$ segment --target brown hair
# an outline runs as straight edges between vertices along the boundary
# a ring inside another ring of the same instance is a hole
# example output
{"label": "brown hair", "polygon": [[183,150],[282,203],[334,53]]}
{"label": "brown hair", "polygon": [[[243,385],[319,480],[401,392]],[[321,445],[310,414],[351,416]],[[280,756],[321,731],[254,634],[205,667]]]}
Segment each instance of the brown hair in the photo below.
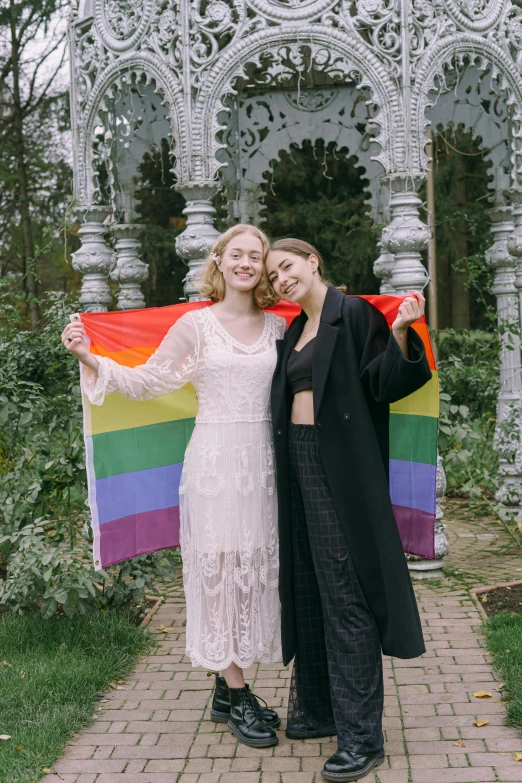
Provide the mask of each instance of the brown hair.
{"label": "brown hair", "polygon": [[[217,258],[221,258],[228,244],[237,236],[244,233],[249,233],[261,240],[262,248],[262,256],[264,260],[270,247],[270,241],[264,232],[257,227],[249,224],[236,224],[219,236],[206,259],[196,281],[197,287],[202,296],[210,298],[214,303],[224,300],[226,287],[223,275],[217,264]],[[259,282],[253,291],[254,303],[256,307],[262,308],[271,307],[278,299],[269,283],[264,270]]]}
{"label": "brown hair", "polygon": [[[318,271],[320,279],[327,285],[333,285],[324,276],[324,261],[320,253],[314,246],[307,242],[296,238],[285,238],[276,241],[270,245],[269,251],[280,251],[292,253],[301,257],[307,261],[311,254],[316,256],[318,260]],[[346,286],[342,285],[336,287],[341,291],[346,291]]]}
{"label": "brown hair", "polygon": [[276,241],[270,245],[269,250],[272,251],[280,251],[292,253],[308,260],[310,255],[315,255],[318,259],[318,269],[319,275],[323,280],[324,276],[324,261],[318,250],[311,244],[302,240],[294,238],[285,238]]}

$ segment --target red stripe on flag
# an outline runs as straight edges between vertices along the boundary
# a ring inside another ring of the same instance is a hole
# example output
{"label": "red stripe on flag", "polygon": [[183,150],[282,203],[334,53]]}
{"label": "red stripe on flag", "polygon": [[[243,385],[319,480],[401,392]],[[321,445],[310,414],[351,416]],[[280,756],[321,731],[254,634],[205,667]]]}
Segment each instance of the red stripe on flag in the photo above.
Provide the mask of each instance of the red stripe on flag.
{"label": "red stripe on flag", "polygon": [[[157,348],[172,325],[185,313],[213,305],[208,301],[190,302],[163,307],[99,313],[82,313],[80,317],[91,343],[93,352],[103,355],[121,351],[135,350],[138,346],[143,349]],[[397,314],[398,308],[404,297],[387,295],[360,295],[364,299],[377,308],[385,317],[390,328]],[[269,310],[284,318],[289,325],[301,311],[301,306],[282,299],[275,307]],[[425,318],[424,316],[412,326],[423,340],[431,370],[436,368],[435,362]]]}

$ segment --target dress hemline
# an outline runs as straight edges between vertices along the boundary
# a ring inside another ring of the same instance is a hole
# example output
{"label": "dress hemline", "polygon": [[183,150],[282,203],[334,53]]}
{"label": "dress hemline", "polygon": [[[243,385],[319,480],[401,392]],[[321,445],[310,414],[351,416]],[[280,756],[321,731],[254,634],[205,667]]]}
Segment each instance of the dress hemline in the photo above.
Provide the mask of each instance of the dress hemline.
{"label": "dress hemline", "polygon": [[217,670],[221,671],[227,668],[233,663],[243,669],[247,669],[255,663],[270,664],[282,661],[282,650],[281,646],[273,653],[262,653],[255,651],[252,656],[245,660],[241,660],[238,656],[233,655],[223,661],[217,662],[208,660],[204,658],[197,653],[186,650],[186,654],[190,659],[192,667],[200,666],[209,670],[213,671]]}

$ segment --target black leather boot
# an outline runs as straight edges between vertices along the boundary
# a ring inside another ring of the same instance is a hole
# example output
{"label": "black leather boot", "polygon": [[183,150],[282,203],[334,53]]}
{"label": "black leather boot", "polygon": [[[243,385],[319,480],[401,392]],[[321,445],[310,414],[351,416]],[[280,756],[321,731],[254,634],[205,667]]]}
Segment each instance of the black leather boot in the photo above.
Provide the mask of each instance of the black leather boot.
{"label": "black leather boot", "polygon": [[377,754],[365,755],[343,750],[338,750],[335,754],[331,756],[325,764],[321,774],[324,780],[334,783],[350,783],[353,781],[358,781],[384,762],[384,750]]}
{"label": "black leather boot", "polygon": [[248,688],[244,687],[239,689],[229,688],[231,708],[228,723],[229,728],[239,741],[251,747],[268,747],[278,744],[278,738],[274,730],[264,722],[263,712],[256,698]]}
{"label": "black leather boot", "polygon": [[[214,722],[221,723],[227,723],[229,719],[231,706],[229,690],[225,678],[214,672],[209,672],[208,676],[215,675],[215,686],[211,710],[211,718]],[[261,709],[263,713],[263,721],[272,728],[277,728],[281,725],[281,720],[276,712],[269,707],[264,700],[252,693],[257,700],[263,702]],[[249,689],[248,685],[244,686]]]}

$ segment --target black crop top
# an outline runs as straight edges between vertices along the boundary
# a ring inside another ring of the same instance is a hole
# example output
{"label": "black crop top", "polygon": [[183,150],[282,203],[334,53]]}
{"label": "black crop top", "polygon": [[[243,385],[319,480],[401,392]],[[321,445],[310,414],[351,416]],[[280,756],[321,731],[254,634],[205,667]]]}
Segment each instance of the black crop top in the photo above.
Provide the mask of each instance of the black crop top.
{"label": "black crop top", "polygon": [[301,391],[312,389],[312,361],[314,337],[299,351],[293,350],[288,360],[287,367],[287,378],[290,388],[291,394],[294,395]]}

